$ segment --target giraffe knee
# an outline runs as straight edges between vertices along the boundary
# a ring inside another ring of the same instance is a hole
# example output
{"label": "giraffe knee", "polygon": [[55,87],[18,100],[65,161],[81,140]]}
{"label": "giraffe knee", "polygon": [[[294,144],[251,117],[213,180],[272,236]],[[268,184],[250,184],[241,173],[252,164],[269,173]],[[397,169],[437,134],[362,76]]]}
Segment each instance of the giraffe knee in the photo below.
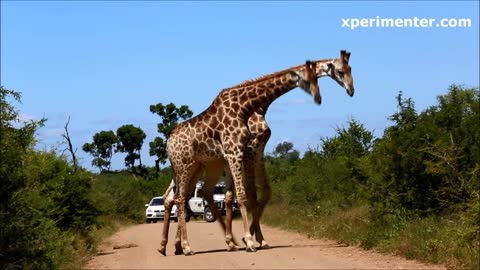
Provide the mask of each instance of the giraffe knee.
{"label": "giraffe knee", "polygon": [[240,192],[242,193],[237,193],[237,201],[241,206],[244,205],[246,206],[247,201],[247,197],[245,192]]}

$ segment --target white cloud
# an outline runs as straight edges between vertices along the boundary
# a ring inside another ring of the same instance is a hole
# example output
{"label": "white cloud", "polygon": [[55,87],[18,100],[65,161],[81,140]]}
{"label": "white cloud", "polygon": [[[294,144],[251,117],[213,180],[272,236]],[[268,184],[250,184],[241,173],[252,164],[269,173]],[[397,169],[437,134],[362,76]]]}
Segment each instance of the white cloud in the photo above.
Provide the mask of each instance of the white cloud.
{"label": "white cloud", "polygon": [[23,123],[25,122],[34,121],[38,121],[42,118],[40,117],[35,116],[22,113],[21,112],[18,116],[18,121]]}

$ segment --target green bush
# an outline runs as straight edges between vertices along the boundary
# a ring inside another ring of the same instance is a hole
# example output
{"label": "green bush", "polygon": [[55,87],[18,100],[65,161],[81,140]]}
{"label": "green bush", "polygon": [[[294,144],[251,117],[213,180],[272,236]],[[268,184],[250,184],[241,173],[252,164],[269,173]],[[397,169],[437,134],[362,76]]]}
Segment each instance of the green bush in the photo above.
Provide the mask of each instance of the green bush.
{"label": "green bush", "polygon": [[454,268],[480,268],[479,252],[480,246],[480,95],[478,88],[473,89],[452,85],[446,94],[438,97],[438,103],[421,112],[417,112],[412,99],[403,97],[402,92],[397,96],[398,110],[390,118],[394,124],[386,128],[382,137],[374,139],[371,133],[355,120],[350,120],[346,128],[336,128],[336,134],[330,138],[322,138],[320,149],[307,151],[303,157],[291,164],[279,157],[267,157],[268,174],[273,182],[273,198],[265,213],[264,221],[313,236],[334,238],[343,243],[360,245],[364,247],[399,253],[407,257],[445,264]]}
{"label": "green bush", "polygon": [[162,196],[170,183],[172,177],[167,173],[162,173],[159,177],[147,179],[140,178],[127,172],[119,172],[117,173],[105,173],[95,176],[94,185],[95,194],[96,201],[95,205],[99,206],[104,215],[111,216],[120,219],[125,219],[132,220],[136,222],[141,222],[145,220],[144,211],[145,209],[144,205],[149,202],[152,197],[157,196]]}
{"label": "green bush", "polygon": [[2,183],[0,193],[0,268],[7,268],[18,267],[22,269],[52,269],[74,267],[79,261],[78,251],[71,245],[75,240],[74,230],[85,231],[89,225],[93,224],[96,217],[95,209],[88,197],[90,190],[88,184],[89,178],[82,174],[73,174],[66,161],[52,152],[43,152],[34,150],[35,139],[34,135],[37,129],[42,126],[44,120],[13,125],[18,117],[18,113],[10,103],[11,97],[15,101],[20,101],[20,94],[14,91],[8,90],[1,87],[0,92],[0,160],[0,175],[2,175]]}

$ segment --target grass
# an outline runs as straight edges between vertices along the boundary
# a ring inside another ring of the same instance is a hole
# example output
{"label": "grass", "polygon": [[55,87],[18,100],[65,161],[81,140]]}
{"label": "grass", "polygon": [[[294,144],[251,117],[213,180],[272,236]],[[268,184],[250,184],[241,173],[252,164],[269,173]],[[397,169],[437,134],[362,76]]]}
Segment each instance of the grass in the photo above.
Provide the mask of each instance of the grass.
{"label": "grass", "polygon": [[[81,259],[81,265],[87,265],[88,261],[92,259],[98,251],[99,246],[105,239],[109,237],[122,228],[130,225],[135,224],[132,220],[124,219],[119,219],[118,217],[106,216],[100,216],[99,219],[99,226],[94,227],[89,231],[89,235],[81,237],[83,241],[81,241],[78,235],[78,246],[77,250],[80,252],[79,256]],[[77,266],[73,267],[76,268]]]}
{"label": "grass", "polygon": [[417,218],[409,220],[395,216],[387,217],[382,217],[381,221],[373,220],[367,206],[359,206],[336,211],[328,215],[312,215],[298,207],[277,203],[268,206],[262,219],[266,224],[288,230],[302,233],[310,237],[332,239],[348,245],[359,245],[367,249],[372,248],[378,251],[392,253],[411,259],[437,264],[442,264],[451,269],[480,269],[480,245],[478,237],[475,233],[478,228],[471,223],[469,219],[461,215],[440,217]]}

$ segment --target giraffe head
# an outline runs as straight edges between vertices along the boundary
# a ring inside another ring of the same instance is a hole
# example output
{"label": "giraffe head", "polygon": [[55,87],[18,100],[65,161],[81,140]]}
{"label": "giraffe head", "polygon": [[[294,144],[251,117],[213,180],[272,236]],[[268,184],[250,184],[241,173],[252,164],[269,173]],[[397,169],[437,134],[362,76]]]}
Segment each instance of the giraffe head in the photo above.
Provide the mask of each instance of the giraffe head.
{"label": "giraffe head", "polygon": [[345,88],[349,96],[354,96],[354,89],[353,80],[351,72],[351,68],[349,65],[350,52],[348,52],[345,50],[340,50],[340,58],[334,59],[328,66],[327,74],[332,78],[340,85]]}
{"label": "giraffe head", "polygon": [[318,78],[316,74],[317,66],[316,62],[314,62],[307,60],[305,66],[305,70],[304,74],[298,73],[297,74],[300,78],[298,86],[313,96],[314,100],[317,104],[321,104],[321,100],[320,91],[318,83]]}

